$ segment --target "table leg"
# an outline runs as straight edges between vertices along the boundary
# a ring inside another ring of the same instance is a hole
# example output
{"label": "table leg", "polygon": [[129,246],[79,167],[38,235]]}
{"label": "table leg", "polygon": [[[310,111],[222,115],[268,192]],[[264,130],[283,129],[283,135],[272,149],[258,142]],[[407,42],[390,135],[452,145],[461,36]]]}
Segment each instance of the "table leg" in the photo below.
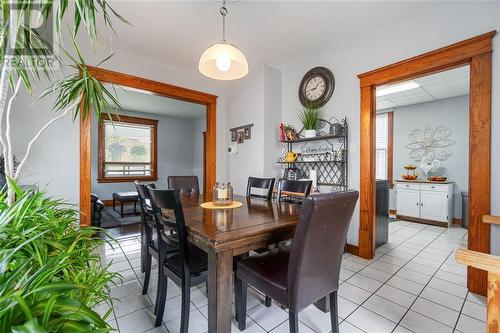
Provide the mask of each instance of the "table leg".
{"label": "table leg", "polygon": [[216,253],[212,252],[208,254],[208,332],[213,333],[231,333],[232,306],[233,284],[233,259],[232,250],[224,250],[226,251]]}
{"label": "table leg", "polygon": [[123,215],[124,202],[122,201],[120,201],[120,217],[123,218],[124,214]]}

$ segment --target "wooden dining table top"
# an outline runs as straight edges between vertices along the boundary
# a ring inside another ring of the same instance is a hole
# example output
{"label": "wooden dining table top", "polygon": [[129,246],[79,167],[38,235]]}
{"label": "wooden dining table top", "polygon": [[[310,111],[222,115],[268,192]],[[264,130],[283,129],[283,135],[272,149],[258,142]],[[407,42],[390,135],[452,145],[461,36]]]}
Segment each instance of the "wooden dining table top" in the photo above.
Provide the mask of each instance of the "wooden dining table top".
{"label": "wooden dining table top", "polygon": [[269,202],[259,198],[251,198],[235,195],[233,199],[242,203],[242,207],[230,209],[207,209],[200,207],[201,203],[212,201],[212,194],[200,195],[193,196],[181,196],[181,201],[190,240],[203,249],[209,247],[214,250],[232,245],[236,242],[282,230],[293,230],[297,224],[301,209],[301,206],[288,203]]}

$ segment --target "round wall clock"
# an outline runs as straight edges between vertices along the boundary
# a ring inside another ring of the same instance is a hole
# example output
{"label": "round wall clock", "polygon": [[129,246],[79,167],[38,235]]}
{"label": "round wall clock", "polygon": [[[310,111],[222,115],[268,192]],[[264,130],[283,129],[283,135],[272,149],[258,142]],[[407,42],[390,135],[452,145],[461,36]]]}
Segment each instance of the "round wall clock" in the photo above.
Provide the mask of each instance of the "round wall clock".
{"label": "round wall clock", "polygon": [[324,67],[315,67],[307,72],[304,76],[300,84],[298,93],[300,102],[304,106],[313,105],[316,107],[320,107],[326,104],[332,96],[335,86],[335,79],[333,73],[328,69]]}

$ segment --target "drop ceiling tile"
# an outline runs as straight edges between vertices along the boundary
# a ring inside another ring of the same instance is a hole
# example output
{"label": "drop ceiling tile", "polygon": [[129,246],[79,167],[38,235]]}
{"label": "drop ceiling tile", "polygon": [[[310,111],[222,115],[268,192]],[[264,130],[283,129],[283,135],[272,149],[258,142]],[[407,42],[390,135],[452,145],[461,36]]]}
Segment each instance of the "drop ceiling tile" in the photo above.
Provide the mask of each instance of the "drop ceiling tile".
{"label": "drop ceiling tile", "polygon": [[397,107],[398,105],[390,101],[377,101],[377,110],[387,109],[388,108]]}

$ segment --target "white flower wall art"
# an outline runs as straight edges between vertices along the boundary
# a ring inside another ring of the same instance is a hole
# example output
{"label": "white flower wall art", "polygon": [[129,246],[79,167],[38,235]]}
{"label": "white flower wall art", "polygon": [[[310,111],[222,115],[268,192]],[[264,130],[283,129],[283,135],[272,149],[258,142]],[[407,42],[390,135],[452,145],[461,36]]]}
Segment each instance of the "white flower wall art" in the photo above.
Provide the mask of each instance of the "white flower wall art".
{"label": "white flower wall art", "polygon": [[428,124],[423,132],[419,129],[413,130],[409,135],[410,143],[406,146],[410,150],[409,157],[414,161],[420,161],[424,158],[429,161],[437,160],[445,162],[452,153],[451,146],[455,144],[455,141],[450,139],[452,132],[450,129],[443,125],[439,126],[434,129]]}
{"label": "white flower wall art", "polygon": [[450,139],[452,132],[450,129],[442,125],[435,128],[427,124],[423,132],[419,129],[413,130],[409,135],[410,143],[406,146],[410,151],[409,155],[410,159],[417,162],[421,162],[420,167],[427,177],[429,172],[434,169],[438,169],[441,165],[440,161],[446,161],[453,151],[449,148],[456,142]]}

